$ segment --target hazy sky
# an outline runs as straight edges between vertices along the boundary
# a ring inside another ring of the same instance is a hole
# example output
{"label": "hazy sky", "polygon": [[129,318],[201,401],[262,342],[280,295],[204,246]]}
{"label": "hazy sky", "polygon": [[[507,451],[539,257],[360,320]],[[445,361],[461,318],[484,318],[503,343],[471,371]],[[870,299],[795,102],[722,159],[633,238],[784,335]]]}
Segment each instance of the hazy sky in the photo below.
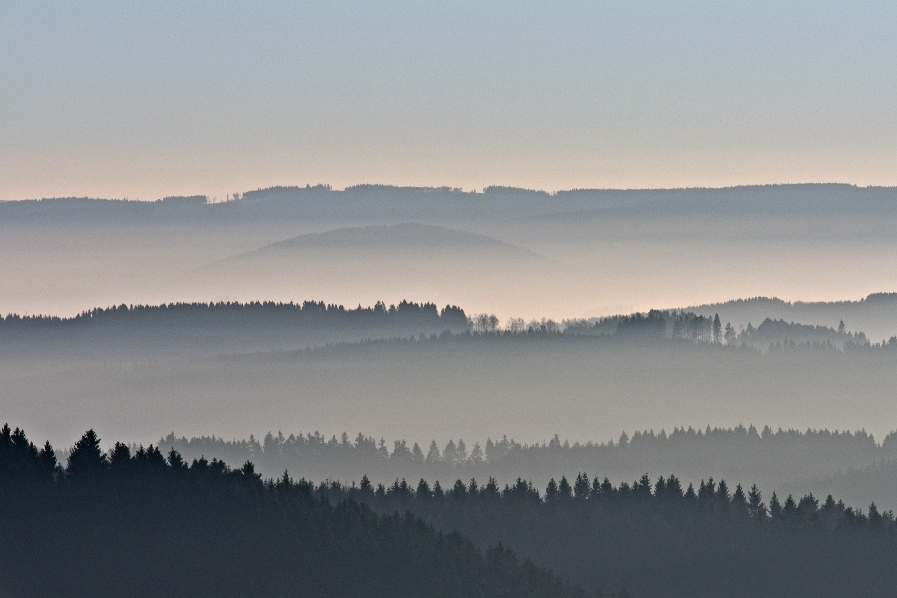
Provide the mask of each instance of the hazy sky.
{"label": "hazy sky", "polygon": [[332,183],[336,188],[363,182],[474,187],[503,184],[550,189],[588,187],[720,186],[744,183],[828,181],[897,185],[897,4],[893,0],[773,2],[677,1],[389,1],[111,1],[55,2],[3,0],[0,4],[0,199],[77,195],[152,199],[169,194],[205,193],[213,196],[278,184]]}

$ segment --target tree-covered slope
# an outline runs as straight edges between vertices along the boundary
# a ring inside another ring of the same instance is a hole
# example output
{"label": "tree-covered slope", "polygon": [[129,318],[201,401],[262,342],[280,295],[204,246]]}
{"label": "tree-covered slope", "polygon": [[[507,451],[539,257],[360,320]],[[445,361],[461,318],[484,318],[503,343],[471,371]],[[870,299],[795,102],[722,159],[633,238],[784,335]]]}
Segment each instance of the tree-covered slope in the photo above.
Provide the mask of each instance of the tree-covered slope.
{"label": "tree-covered slope", "polygon": [[334,498],[351,496],[384,513],[410,510],[441,530],[458,530],[482,546],[502,544],[571,581],[615,595],[623,591],[632,596],[726,598],[759,596],[781,598],[889,597],[897,594],[897,526],[892,512],[883,512],[873,504],[866,510],[853,509],[829,496],[822,500],[810,494],[800,498],[771,494],[766,501],[756,486],[749,489],[710,479],[685,487],[673,474],[653,482],[645,475],[633,482],[615,485],[607,480],[580,474],[574,479],[551,480],[542,493],[522,479],[502,489],[491,479],[482,483],[457,481],[452,487],[395,481],[389,488],[369,486],[364,479],[358,488],[321,484],[317,494]]}
{"label": "tree-covered slope", "polygon": [[520,564],[511,552],[498,548],[482,553],[457,533],[440,534],[412,515],[378,516],[357,502],[343,501],[334,505],[316,498],[308,484],[296,484],[287,478],[276,484],[263,482],[249,463],[234,471],[219,461],[196,460],[189,466],[174,451],[166,458],[154,447],[131,452],[120,443],[107,455],[100,450],[98,437],[91,431],[84,435],[70,454],[66,470],[56,465],[52,446],[39,450],[19,430],[11,431],[8,426],[0,430],[0,582],[5,596],[323,596],[334,597],[375,596],[519,596],[546,597],[582,595],[529,563]]}

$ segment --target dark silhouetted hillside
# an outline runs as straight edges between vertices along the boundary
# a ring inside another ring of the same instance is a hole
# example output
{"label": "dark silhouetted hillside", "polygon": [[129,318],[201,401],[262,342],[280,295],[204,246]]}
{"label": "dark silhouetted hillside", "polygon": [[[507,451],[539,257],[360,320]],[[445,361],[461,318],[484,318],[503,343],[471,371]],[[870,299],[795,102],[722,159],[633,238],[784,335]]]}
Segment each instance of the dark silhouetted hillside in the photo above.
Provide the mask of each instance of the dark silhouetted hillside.
{"label": "dark silhouetted hillside", "polygon": [[586,596],[526,561],[521,565],[511,551],[498,547],[481,552],[458,533],[438,533],[411,514],[378,516],[354,501],[319,501],[310,484],[285,478],[276,483],[264,482],[248,461],[239,469],[230,469],[222,461],[199,459],[189,464],[173,451],[164,456],[155,446],[133,452],[119,443],[107,454],[100,450],[98,437],[90,430],[76,444],[64,469],[56,461],[52,446],[37,449],[19,429],[0,428],[0,577],[5,595],[34,597],[79,596],[323,596],[344,597],[369,596],[501,596],[542,597]]}
{"label": "dark silhouetted hillside", "polygon": [[856,510],[831,496],[765,494],[756,487],[707,478],[689,485],[673,474],[618,483],[582,472],[550,479],[542,490],[522,479],[502,485],[490,478],[442,484],[402,477],[389,484],[374,484],[365,476],[351,485],[280,476],[265,481],[250,462],[234,470],[221,461],[198,458],[189,463],[174,449],[166,456],[155,446],[131,448],[118,442],[105,452],[93,429],[81,436],[62,467],[49,443],[38,449],[20,429],[0,428],[0,572],[10,595],[339,596],[588,596],[559,581],[559,577],[595,591],[596,596],[719,597],[891,597],[897,587],[897,520],[874,504]]}

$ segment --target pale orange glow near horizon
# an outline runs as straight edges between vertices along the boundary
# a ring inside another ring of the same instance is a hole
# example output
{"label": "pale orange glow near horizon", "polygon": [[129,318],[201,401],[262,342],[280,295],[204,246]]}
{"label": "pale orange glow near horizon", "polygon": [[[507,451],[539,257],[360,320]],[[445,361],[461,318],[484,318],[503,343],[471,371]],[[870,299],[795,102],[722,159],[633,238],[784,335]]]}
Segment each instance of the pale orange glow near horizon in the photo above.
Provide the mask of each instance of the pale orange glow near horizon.
{"label": "pale orange glow near horizon", "polygon": [[831,182],[881,186],[897,186],[897,45],[893,31],[897,8],[888,2],[755,6],[668,2],[645,3],[581,2],[533,4],[500,1],[442,6],[352,2],[339,5],[271,1],[257,5],[187,3],[142,5],[100,2],[61,9],[28,4],[0,6],[0,200],[71,196],[141,199],[200,194],[221,200],[233,193],[276,185],[330,184],[336,189],[363,183],[479,189],[492,184],[539,189],[717,187],[752,184]]}

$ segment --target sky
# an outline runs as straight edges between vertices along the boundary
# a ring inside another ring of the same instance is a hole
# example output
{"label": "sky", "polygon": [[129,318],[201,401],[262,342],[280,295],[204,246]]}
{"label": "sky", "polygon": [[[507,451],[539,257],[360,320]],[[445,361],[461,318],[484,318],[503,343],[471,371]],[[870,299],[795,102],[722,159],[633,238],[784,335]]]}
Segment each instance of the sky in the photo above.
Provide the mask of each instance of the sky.
{"label": "sky", "polygon": [[230,193],[275,185],[328,183],[338,189],[352,184],[447,185],[468,190],[495,184],[552,190],[589,187],[644,188],[802,182],[842,182],[863,185],[897,185],[897,3],[886,1],[569,1],[487,0],[442,2],[361,0],[307,1],[0,1],[0,199],[79,196],[149,199],[178,194],[205,194],[222,200]]}

